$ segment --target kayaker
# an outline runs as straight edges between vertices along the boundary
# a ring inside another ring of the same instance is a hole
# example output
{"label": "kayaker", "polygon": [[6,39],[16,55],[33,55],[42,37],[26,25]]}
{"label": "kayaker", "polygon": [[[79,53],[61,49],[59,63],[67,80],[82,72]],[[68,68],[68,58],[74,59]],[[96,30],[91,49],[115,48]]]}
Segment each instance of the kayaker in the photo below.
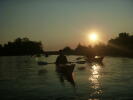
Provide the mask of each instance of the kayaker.
{"label": "kayaker", "polygon": [[63,53],[61,49],[59,52],[59,55],[56,59],[56,64],[67,64],[68,62],[67,58]]}

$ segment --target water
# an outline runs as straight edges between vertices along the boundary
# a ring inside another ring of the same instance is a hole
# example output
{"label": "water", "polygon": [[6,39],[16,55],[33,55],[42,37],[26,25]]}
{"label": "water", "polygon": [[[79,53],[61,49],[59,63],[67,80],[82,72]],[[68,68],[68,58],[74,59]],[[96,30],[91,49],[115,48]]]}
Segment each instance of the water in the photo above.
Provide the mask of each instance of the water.
{"label": "water", "polygon": [[[72,75],[71,79],[69,79],[64,76],[63,76],[56,71],[56,68],[54,64],[51,64],[40,66],[37,64],[37,60],[42,60],[48,62],[54,62],[56,58],[56,56],[51,56],[47,58],[44,57],[38,58],[27,56],[18,57],[20,56],[14,56],[12,57],[0,57],[0,99],[3,100],[27,100],[31,99],[42,100],[133,100],[133,59],[125,58],[121,58],[105,57],[103,61],[103,64],[95,64],[97,63],[91,64],[76,64],[74,71]],[[76,61],[77,56],[70,56],[68,57],[69,61]]]}

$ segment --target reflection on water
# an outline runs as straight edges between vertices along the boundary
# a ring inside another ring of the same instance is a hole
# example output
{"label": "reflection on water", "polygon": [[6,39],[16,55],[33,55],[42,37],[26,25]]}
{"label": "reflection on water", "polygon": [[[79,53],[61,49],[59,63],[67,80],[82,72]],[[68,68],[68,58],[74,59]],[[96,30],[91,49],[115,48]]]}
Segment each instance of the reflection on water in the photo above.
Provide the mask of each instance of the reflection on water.
{"label": "reflection on water", "polygon": [[48,71],[45,69],[41,69],[38,71],[38,75],[45,75]]}
{"label": "reflection on water", "polygon": [[98,97],[102,95],[102,90],[101,89],[99,80],[100,76],[100,70],[102,66],[101,66],[98,64],[92,64],[91,69],[90,70],[91,74],[88,79],[89,79],[89,82],[91,82],[91,87],[93,90],[93,92],[89,95],[92,97]]}
{"label": "reflection on water", "polygon": [[[103,64],[80,64],[76,64],[76,65],[72,74],[67,74],[56,68],[54,64],[50,64],[39,66],[38,66],[37,62],[34,57],[24,56],[15,56],[11,57],[0,57],[0,100],[35,100],[88,100],[133,100],[133,91],[132,93],[133,85],[133,59],[126,58],[122,58],[106,57],[104,58]],[[42,57],[42,60],[48,62],[54,62],[56,58],[56,56],[51,56],[47,58]],[[69,61],[74,61],[77,57],[78,56],[69,56]],[[104,63],[105,68],[103,65]]]}

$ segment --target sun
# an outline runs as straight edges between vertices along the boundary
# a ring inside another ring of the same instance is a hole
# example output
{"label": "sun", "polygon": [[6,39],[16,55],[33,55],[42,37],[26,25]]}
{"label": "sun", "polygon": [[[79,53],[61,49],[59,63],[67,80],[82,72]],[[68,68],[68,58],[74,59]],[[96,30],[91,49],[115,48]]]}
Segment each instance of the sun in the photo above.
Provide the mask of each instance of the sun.
{"label": "sun", "polygon": [[96,33],[92,33],[88,35],[89,40],[94,41],[95,41],[99,38],[98,37]]}

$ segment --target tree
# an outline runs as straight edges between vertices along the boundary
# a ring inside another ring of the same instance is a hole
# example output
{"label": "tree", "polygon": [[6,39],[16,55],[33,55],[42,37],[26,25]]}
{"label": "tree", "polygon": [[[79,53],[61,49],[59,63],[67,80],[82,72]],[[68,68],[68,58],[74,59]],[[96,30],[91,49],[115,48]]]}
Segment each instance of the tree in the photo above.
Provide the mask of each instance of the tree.
{"label": "tree", "polygon": [[124,38],[129,37],[129,33],[123,32],[124,33],[119,33],[119,38]]}
{"label": "tree", "polygon": [[42,44],[41,42],[32,41],[27,38],[19,38],[15,39],[13,42],[9,42],[6,44],[4,44],[3,51],[4,55],[30,55],[43,53],[43,49]]}
{"label": "tree", "polygon": [[110,39],[108,42],[108,53],[112,54],[110,55],[126,56],[133,56],[132,49],[133,51],[133,43],[132,45],[133,41],[133,36],[132,35],[128,35],[130,34],[125,32],[123,33],[119,33],[119,36],[113,39]]}

